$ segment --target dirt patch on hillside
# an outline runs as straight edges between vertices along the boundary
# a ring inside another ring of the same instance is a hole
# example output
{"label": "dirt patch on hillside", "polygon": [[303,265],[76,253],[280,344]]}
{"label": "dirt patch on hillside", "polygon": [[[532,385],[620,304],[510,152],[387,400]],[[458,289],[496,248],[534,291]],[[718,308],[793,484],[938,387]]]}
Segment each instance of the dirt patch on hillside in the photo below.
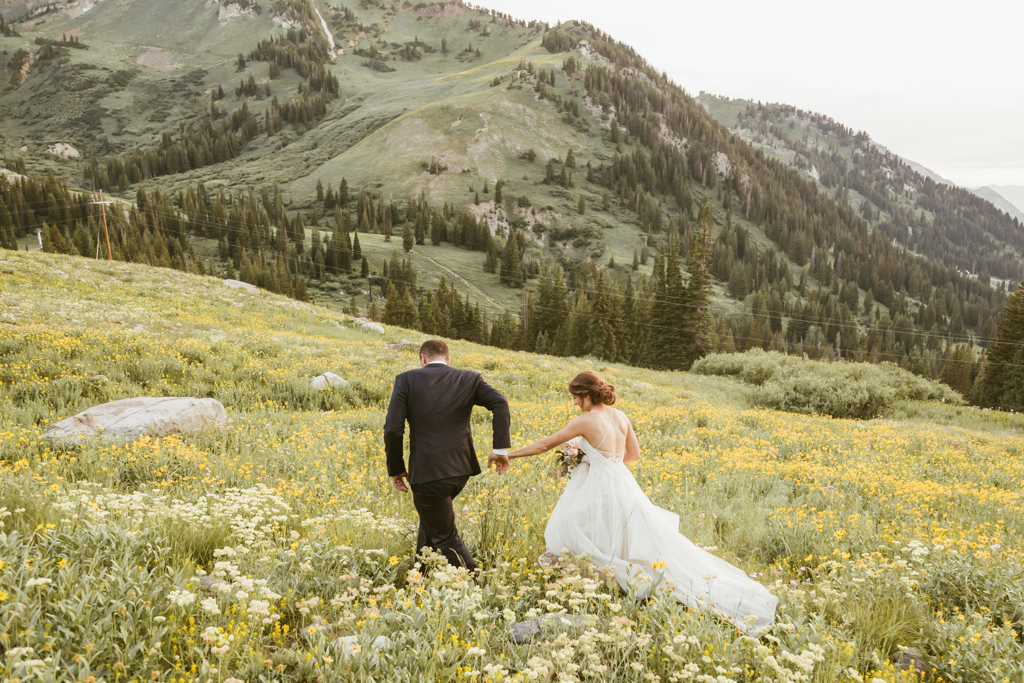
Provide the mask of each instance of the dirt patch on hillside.
{"label": "dirt patch on hillside", "polygon": [[136,62],[147,67],[162,71],[169,71],[180,67],[182,65],[172,63],[173,53],[156,47],[148,47],[146,51],[138,56]]}
{"label": "dirt patch on hillside", "polygon": [[412,13],[425,18],[446,18],[454,16],[458,16],[469,10],[462,3],[452,1],[443,3],[430,4],[418,9],[410,3],[407,3],[405,9],[409,9]]}
{"label": "dirt patch on hillside", "polygon": [[[61,35],[65,36],[69,39],[74,38],[82,38],[85,30],[89,26],[90,22],[88,21],[80,25],[67,31],[63,31]],[[59,39],[62,36],[55,36],[55,39]]]}

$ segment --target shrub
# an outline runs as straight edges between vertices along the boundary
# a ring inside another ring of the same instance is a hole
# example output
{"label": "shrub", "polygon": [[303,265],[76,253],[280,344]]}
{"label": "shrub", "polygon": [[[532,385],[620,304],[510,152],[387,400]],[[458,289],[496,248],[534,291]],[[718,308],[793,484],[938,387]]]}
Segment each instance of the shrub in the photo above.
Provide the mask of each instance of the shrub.
{"label": "shrub", "polygon": [[779,410],[802,413],[820,413],[842,418],[870,418],[889,412],[900,400],[939,401],[960,405],[964,402],[961,396],[945,385],[919,377],[890,363],[874,364],[842,362],[833,363],[812,361],[808,359],[756,349],[745,353],[712,354],[694,363],[693,373],[733,377],[759,387],[755,395],[759,405]]}

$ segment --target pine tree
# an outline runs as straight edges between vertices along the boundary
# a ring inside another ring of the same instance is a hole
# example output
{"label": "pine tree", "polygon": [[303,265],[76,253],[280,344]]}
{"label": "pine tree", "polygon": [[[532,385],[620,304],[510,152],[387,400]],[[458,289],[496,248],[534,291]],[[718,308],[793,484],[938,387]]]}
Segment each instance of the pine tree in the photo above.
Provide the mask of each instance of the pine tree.
{"label": "pine tree", "polygon": [[710,300],[712,292],[711,276],[709,270],[711,251],[711,234],[712,210],[709,202],[705,202],[700,211],[698,229],[694,236],[690,251],[688,268],[690,277],[685,289],[685,304],[682,314],[681,334],[686,345],[683,368],[689,368],[695,360],[713,351],[714,323],[710,310]]}
{"label": "pine tree", "polygon": [[521,287],[524,283],[521,260],[516,230],[511,230],[505,246],[504,253],[501,264],[500,279],[501,283],[513,287]]}
{"label": "pine tree", "polygon": [[973,393],[972,400],[979,406],[1024,412],[1024,284],[1019,284],[1003,308],[997,337],[989,349],[983,361],[983,369]]}
{"label": "pine tree", "polygon": [[415,237],[410,223],[406,220],[403,233],[403,250],[408,253],[412,251],[415,245]]}
{"label": "pine tree", "polygon": [[577,208],[580,215],[584,215],[586,208],[586,202],[584,196],[580,194],[578,199],[578,203]]}
{"label": "pine tree", "polygon": [[2,197],[0,197],[0,247],[12,250],[17,250],[17,243],[14,230],[12,217],[5,204]]}
{"label": "pine tree", "polygon": [[620,324],[617,307],[610,297],[603,270],[598,275],[590,308],[592,313],[589,317],[591,318],[590,330],[588,336],[588,352],[604,361],[615,362],[619,360],[616,326]]}
{"label": "pine tree", "polygon": [[352,251],[352,261],[360,260],[362,257],[361,247],[359,242],[358,233],[353,234]]}

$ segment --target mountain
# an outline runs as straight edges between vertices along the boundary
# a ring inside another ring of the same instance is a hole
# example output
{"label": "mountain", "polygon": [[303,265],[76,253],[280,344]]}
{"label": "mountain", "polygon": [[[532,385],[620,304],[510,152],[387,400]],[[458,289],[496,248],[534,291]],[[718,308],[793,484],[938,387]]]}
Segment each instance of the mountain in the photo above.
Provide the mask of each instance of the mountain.
{"label": "mountain", "polygon": [[[157,0],[75,0],[38,7],[35,17],[3,26],[0,148],[9,171],[28,178],[0,185],[10,227],[0,211],[0,244],[116,258],[240,278],[265,288],[453,337],[663,367],[683,367],[706,350],[762,347],[812,355],[892,360],[937,377],[956,343],[984,346],[993,336],[1007,286],[1022,279],[1019,226],[992,213],[987,203],[919,177],[897,158],[838,130],[847,146],[809,160],[776,135],[770,145],[735,126],[752,118],[744,104],[725,125],[632,49],[582,21],[552,27],[455,2],[411,2],[278,0],[274,2],[182,0],[171,13]],[[80,188],[104,189],[115,204],[104,214]],[[906,180],[903,188],[877,183],[890,173]],[[796,116],[792,128],[766,118],[759,127],[795,131]],[[855,161],[871,175],[843,175]],[[596,324],[601,335],[581,334]]]}
{"label": "mountain", "polygon": [[[973,188],[972,192],[978,196],[990,202],[995,207],[1020,221],[1024,222],[1024,210],[1006,198],[1003,193],[991,186],[981,186],[983,187]],[[1024,195],[1020,198],[1024,201]]]}
{"label": "mountain", "polygon": [[1004,186],[991,185],[974,188],[975,193],[979,193],[994,194],[1004,204],[1000,208],[1011,213],[1015,211],[1018,216],[1024,222],[1024,190],[1024,186]]}
{"label": "mountain", "polygon": [[1019,282],[1024,276],[1024,228],[1016,214],[1008,213],[967,189],[958,187],[916,163],[904,159],[872,141],[866,132],[856,132],[828,117],[781,104],[764,104],[704,95],[700,101],[716,119],[751,143],[815,181],[819,188],[855,210],[871,225],[900,245],[931,260],[954,267],[967,274],[1004,281]]}

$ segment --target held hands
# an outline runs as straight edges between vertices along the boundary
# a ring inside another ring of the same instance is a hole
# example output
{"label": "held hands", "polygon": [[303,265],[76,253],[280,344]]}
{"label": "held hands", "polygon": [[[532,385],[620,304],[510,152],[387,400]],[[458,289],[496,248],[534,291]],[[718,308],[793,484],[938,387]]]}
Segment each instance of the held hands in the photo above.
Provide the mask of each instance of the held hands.
{"label": "held hands", "polygon": [[510,460],[508,455],[501,455],[492,453],[488,459],[488,467],[494,466],[498,475],[504,474],[510,467]]}
{"label": "held hands", "polygon": [[394,488],[401,492],[409,492],[408,483],[408,472],[404,472],[391,478]]}

